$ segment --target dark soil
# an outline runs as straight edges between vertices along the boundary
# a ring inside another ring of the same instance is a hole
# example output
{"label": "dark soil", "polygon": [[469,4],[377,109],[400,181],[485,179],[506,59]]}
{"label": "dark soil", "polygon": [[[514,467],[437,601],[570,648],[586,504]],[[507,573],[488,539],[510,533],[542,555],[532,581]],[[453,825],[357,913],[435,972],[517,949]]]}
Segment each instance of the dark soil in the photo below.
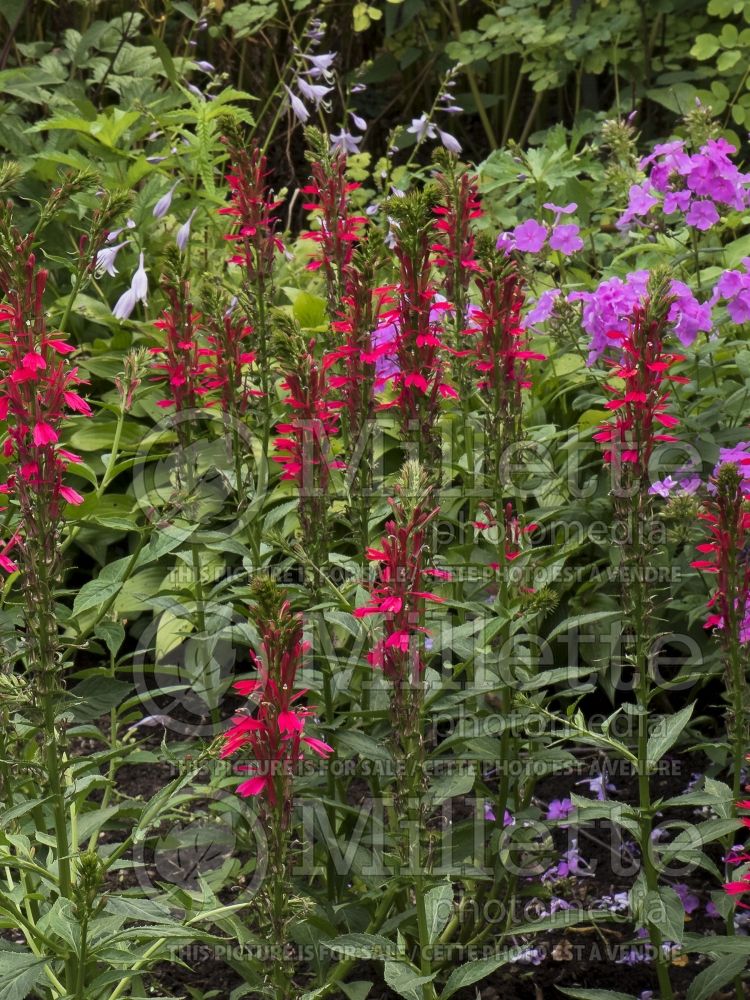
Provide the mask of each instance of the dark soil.
{"label": "dark soil", "polygon": [[[658,998],[658,987],[650,961],[634,964],[622,960],[639,941],[633,937],[633,928],[621,919],[594,927],[583,925],[535,937],[528,945],[538,950],[538,964],[521,963],[505,966],[478,983],[455,994],[458,1000],[559,1000],[562,996],[556,987],[574,987],[613,989],[633,995]],[[579,906],[594,906],[603,897],[628,890],[633,878],[613,872],[612,850],[622,856],[621,846],[612,844],[609,828],[597,826],[578,830],[578,848],[593,874],[569,878],[554,884],[552,894]],[[189,998],[188,988],[207,991],[216,990],[216,997],[226,998],[231,990],[242,985],[242,978],[220,959],[210,954],[186,968],[170,965],[155,967],[148,983],[156,993]],[[694,774],[702,771],[707,765],[701,754],[673,756],[664,772],[653,777],[654,798],[681,794]],[[588,794],[577,782],[597,774],[600,764],[596,754],[582,754],[580,774],[554,776],[541,781],[535,790],[535,800],[545,803],[571,793]],[[690,932],[722,933],[722,922],[704,912],[712,890],[717,888],[706,875],[698,871],[681,879],[702,905],[685,918]],[[684,998],[689,985],[707,962],[700,956],[677,956],[671,964],[671,977],[677,998]],[[369,1000],[396,1000],[398,995],[383,984],[380,964],[361,962],[347,979],[374,982]],[[608,793],[609,797],[623,801],[635,801],[635,776],[618,772],[608,779],[617,787]],[[350,801],[361,802],[367,795],[367,784],[354,779],[349,790]],[[563,850],[570,846],[568,832],[560,830],[558,847]],[[719,862],[723,852],[720,843],[708,849],[714,861]],[[691,808],[676,811],[680,819],[697,820]],[[299,986],[309,989],[304,969],[300,970]]]}

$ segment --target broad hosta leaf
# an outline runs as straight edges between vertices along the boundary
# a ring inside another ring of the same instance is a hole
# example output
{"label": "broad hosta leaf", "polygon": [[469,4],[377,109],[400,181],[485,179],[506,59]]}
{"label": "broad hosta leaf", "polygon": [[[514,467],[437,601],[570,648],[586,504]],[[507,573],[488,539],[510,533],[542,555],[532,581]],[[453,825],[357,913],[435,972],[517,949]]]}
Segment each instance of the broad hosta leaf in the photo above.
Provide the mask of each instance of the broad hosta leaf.
{"label": "broad hosta leaf", "polygon": [[341,989],[350,1000],[366,1000],[374,984],[368,981],[357,981],[341,984]]}

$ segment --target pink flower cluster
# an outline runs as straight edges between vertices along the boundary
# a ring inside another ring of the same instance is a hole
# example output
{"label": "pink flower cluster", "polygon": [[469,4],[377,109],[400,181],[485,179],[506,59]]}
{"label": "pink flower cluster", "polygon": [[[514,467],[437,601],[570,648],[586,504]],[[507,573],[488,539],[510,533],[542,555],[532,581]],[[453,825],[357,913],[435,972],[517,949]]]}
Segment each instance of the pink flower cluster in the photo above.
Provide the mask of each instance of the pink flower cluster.
{"label": "pink flower cluster", "polygon": [[[635,309],[643,304],[650,275],[646,269],[628,274],[624,280],[617,277],[606,279],[592,292],[582,291],[569,293],[568,301],[583,301],[582,325],[591,338],[588,363],[593,364],[612,343],[610,335],[613,331],[624,335],[629,329]],[[673,332],[685,347],[693,343],[699,331],[709,332],[712,326],[711,303],[700,303],[686,284],[673,279],[670,284],[670,292],[673,300],[667,315],[667,321]]]}
{"label": "pink flower cluster", "polygon": [[750,204],[750,175],[740,172],[729,156],[737,151],[726,139],[709,139],[696,154],[687,154],[683,139],[656,145],[651,153],[640,162],[640,169],[647,172],[646,180],[630,187],[628,207],[616,224],[620,230],[647,218],[654,207],[659,206],[665,215],[683,213],[685,224],[702,231],[711,229],[728,209],[742,210]]}
{"label": "pink flower cluster", "polygon": [[501,234],[497,241],[497,247],[509,253],[514,250],[526,253],[540,253],[546,245],[552,250],[568,256],[583,249],[584,244],[580,236],[580,227],[574,223],[560,223],[561,217],[575,212],[577,204],[572,202],[564,206],[559,206],[552,203],[545,203],[543,207],[554,214],[554,219],[551,225],[541,223],[531,218],[516,226],[513,230]]}

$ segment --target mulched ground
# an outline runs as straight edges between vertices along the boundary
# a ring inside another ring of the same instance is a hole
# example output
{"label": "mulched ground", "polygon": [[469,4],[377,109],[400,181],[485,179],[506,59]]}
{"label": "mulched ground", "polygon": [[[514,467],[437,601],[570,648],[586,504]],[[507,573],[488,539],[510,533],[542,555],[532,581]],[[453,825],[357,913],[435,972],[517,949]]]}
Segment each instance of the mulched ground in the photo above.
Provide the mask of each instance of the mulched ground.
{"label": "mulched ground", "polygon": [[[559,986],[614,989],[638,996],[650,990],[658,998],[657,982],[649,963],[635,964],[620,961],[633,945],[632,928],[620,921],[593,927],[581,926],[538,936],[530,944],[539,951],[538,964],[520,963],[503,967],[479,983],[454,995],[460,1000],[560,1000]],[[201,949],[200,959],[190,958],[187,968],[165,963],[155,967],[145,981],[150,994],[189,999],[200,995],[227,1000],[231,991],[244,983],[239,975],[206,947]],[[613,874],[609,831],[595,828],[578,830],[578,849],[594,873],[589,876],[573,877],[553,885],[553,894],[577,905],[592,906],[598,899],[628,890],[631,880]],[[156,761],[123,765],[117,775],[118,793],[125,798],[148,799],[174,775],[169,765]],[[653,777],[653,797],[668,797],[682,793],[692,776],[708,766],[703,754],[694,753],[671,757],[669,769]],[[581,754],[581,774],[554,775],[537,783],[534,797],[544,804],[574,792],[584,795],[589,793],[580,778],[596,775],[599,766],[596,753]],[[700,870],[681,879],[702,904],[687,920],[687,930],[721,934],[722,922],[706,914],[705,906],[716,887]],[[382,984],[382,967],[377,963],[360,962],[348,979],[374,981],[369,1000],[396,1000],[398,995]],[[677,998],[682,998],[706,960],[693,956],[674,960],[671,971]],[[633,775],[611,774],[609,779],[617,787],[608,796],[621,801],[635,801],[636,781]],[[111,889],[116,892],[139,885],[135,874],[128,870],[111,874]],[[164,732],[160,727],[146,733],[146,748],[158,749]],[[349,789],[353,801],[365,796],[367,785],[354,779]],[[72,747],[73,753],[88,754],[95,748],[91,741],[80,741]],[[569,846],[568,833],[559,829],[555,834],[557,846],[562,850]],[[670,818],[697,819],[690,808],[670,813]],[[708,852],[719,863],[723,849],[717,843]],[[309,977],[301,970],[299,985],[305,987]],[[474,808],[466,803],[466,815]],[[13,939],[12,931],[1,936]],[[461,804],[455,812],[461,816]],[[120,839],[114,831],[111,839]],[[158,872],[150,873],[158,881]]]}

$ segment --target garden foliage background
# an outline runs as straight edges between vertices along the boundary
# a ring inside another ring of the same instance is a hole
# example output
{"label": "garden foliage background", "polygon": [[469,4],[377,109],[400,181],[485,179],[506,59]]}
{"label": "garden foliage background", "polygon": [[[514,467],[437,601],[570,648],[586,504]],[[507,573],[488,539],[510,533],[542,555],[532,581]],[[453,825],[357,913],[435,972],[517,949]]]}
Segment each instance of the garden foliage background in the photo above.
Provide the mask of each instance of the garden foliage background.
{"label": "garden foliage background", "polygon": [[744,173],[750,112],[750,3],[743,0],[467,0],[380,2],[2,2],[0,12],[0,422],[3,507],[0,511],[0,1000],[116,1000],[120,997],[402,997],[412,1000],[573,996],[590,1000],[746,996],[748,856],[744,850],[747,731],[750,307],[750,177]]}

